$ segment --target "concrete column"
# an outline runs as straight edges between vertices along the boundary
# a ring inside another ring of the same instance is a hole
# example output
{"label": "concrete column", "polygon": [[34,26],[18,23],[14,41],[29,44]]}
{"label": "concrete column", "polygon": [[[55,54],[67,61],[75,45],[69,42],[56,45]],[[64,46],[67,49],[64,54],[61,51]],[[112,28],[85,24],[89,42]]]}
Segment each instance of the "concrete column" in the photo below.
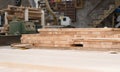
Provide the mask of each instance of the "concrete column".
{"label": "concrete column", "polygon": [[36,5],[35,0],[29,0],[29,2],[32,7],[36,7]]}
{"label": "concrete column", "polygon": [[34,0],[36,5],[36,8],[38,8],[38,1],[40,0]]}

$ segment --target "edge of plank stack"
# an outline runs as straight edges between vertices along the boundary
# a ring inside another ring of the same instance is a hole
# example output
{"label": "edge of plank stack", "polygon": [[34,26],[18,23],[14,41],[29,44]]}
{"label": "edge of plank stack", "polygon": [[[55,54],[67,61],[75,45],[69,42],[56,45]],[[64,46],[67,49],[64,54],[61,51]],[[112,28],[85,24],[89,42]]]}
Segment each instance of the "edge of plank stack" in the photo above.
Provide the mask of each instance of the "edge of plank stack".
{"label": "edge of plank stack", "polygon": [[66,48],[72,49],[89,50],[98,50],[102,51],[101,50],[105,51],[105,50],[109,51],[114,50],[119,51],[120,49],[120,29],[118,28],[61,28],[55,29],[48,28],[44,29],[39,29],[39,33],[37,34],[28,34],[30,35],[26,34],[22,35],[21,39],[21,43],[25,43],[30,44],[37,48],[43,48],[41,47],[50,48],[59,48],[63,49],[61,48],[68,49]]}

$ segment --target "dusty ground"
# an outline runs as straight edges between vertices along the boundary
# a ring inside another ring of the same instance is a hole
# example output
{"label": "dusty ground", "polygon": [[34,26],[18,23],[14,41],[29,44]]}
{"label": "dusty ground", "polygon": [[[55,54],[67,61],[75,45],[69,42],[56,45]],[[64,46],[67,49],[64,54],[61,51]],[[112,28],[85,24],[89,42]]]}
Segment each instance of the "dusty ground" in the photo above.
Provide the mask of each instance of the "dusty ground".
{"label": "dusty ground", "polygon": [[0,72],[120,72],[120,53],[116,54],[110,54],[110,52],[100,52],[84,51],[66,50],[58,50],[34,49],[23,50],[17,49],[11,49],[11,48],[7,46],[5,47],[0,47]]}

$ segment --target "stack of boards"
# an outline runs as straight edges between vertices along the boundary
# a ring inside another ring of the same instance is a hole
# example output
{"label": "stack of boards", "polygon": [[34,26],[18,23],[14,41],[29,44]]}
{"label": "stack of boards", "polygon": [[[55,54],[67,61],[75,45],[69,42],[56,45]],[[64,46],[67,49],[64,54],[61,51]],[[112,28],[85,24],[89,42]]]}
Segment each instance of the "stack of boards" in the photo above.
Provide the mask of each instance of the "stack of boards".
{"label": "stack of boards", "polygon": [[114,50],[118,50],[116,51],[120,50],[120,29],[118,28],[113,29],[115,28],[55,28],[57,29],[51,28],[46,28],[44,29],[39,29],[39,33],[37,34],[26,34],[22,35],[21,39],[21,43],[26,44],[30,44],[37,48],[44,48],[42,47],[47,48],[59,48],[63,49],[61,48],[68,49],[66,48],[73,49],[90,50],[109,50],[107,51]]}
{"label": "stack of boards", "polygon": [[3,10],[6,12],[7,12],[7,16],[8,20],[11,20],[15,18],[13,17],[18,17],[16,18],[24,20],[25,15],[25,11],[27,8],[28,12],[28,18],[31,20],[40,20],[41,16],[42,12],[41,14],[41,9],[35,8],[25,7],[21,7],[23,6],[19,7],[10,5],[8,5],[8,8]]}

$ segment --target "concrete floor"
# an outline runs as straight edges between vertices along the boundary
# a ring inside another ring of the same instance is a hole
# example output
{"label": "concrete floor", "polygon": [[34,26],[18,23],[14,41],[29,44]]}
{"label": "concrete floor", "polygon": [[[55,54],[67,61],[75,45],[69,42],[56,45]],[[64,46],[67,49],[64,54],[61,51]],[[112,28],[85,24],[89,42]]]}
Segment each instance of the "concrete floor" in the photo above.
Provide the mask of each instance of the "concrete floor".
{"label": "concrete floor", "polygon": [[120,72],[120,53],[116,54],[110,54],[110,52],[101,52],[85,51],[67,50],[57,50],[39,49],[29,49],[27,50],[13,49],[8,46],[0,47],[0,72]]}

